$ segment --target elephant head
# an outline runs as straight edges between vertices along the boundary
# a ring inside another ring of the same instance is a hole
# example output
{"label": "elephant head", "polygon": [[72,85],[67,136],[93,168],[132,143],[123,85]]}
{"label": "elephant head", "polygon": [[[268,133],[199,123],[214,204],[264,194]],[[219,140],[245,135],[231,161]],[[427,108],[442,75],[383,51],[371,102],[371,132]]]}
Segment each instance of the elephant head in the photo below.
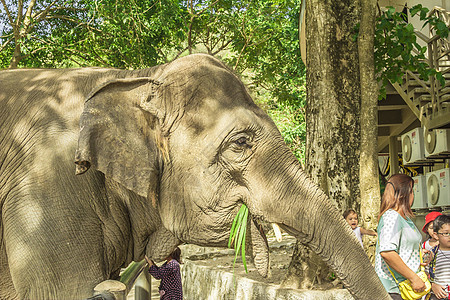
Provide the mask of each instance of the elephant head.
{"label": "elephant head", "polygon": [[[296,158],[285,144],[273,121],[255,104],[241,80],[219,61],[210,56],[198,54],[181,58],[160,68],[152,78],[142,77],[111,81],[93,91],[86,101],[80,124],[81,128],[76,156],[77,171],[80,175],[92,166],[123,186],[145,198],[158,213],[171,245],[183,242],[207,246],[226,246],[234,217],[242,204],[247,205],[251,217],[248,223],[255,265],[262,275],[267,275],[268,261],[267,241],[258,223],[263,221],[277,224],[315,251],[334,269],[353,295],[359,299],[389,299],[366,255],[340,213],[321,190],[307,177]],[[155,256],[150,242],[144,246],[147,255]]]}

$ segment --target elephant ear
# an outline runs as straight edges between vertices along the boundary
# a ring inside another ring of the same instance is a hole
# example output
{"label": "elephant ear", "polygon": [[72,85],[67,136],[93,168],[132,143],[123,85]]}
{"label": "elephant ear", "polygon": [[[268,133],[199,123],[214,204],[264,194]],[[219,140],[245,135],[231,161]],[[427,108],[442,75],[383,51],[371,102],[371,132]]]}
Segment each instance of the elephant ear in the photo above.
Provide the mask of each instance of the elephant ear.
{"label": "elephant ear", "polygon": [[75,155],[76,171],[77,175],[85,173],[92,166],[102,172],[108,177],[120,183],[127,188],[146,198],[151,190],[156,191],[162,159],[168,151],[160,130],[160,120],[164,113],[160,106],[161,102],[156,95],[159,83],[148,78],[133,78],[131,79],[120,79],[108,82],[91,92],[86,101],[83,112],[80,118],[80,130],[77,149]]}

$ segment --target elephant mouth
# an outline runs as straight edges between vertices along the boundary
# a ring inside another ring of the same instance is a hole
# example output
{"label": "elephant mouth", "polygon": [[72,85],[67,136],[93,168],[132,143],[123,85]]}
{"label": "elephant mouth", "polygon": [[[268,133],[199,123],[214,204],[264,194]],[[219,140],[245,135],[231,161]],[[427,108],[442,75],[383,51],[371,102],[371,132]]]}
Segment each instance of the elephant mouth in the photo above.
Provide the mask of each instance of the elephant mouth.
{"label": "elephant mouth", "polygon": [[[249,232],[249,236],[246,238],[250,238],[250,243],[247,243],[246,247],[250,250],[251,257],[256,268],[259,274],[265,278],[270,277],[270,266],[269,247],[267,238],[262,225],[258,222],[255,218],[251,217],[249,223],[247,232]],[[278,233],[276,233],[278,236],[279,230],[278,225],[274,226],[278,229]]]}
{"label": "elephant mouth", "polygon": [[[266,278],[271,276],[270,271],[270,258],[268,241],[262,225],[254,218],[251,218],[249,226],[250,236],[251,242],[246,245],[251,252],[251,256],[256,269],[260,275]],[[270,223],[274,232],[277,242],[282,242],[282,236],[280,226],[290,234],[294,236],[302,236],[302,233],[298,232],[294,229],[287,226],[283,224],[274,223]]]}

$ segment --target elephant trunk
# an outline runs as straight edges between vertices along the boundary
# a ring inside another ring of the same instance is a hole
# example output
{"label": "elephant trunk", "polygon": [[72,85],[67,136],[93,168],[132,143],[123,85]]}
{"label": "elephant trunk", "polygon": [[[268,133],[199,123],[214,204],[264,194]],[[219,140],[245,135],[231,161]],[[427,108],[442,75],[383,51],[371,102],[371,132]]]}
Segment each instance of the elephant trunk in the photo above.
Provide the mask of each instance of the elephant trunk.
{"label": "elephant trunk", "polygon": [[337,209],[333,205],[327,196],[318,191],[314,200],[315,204],[315,208],[313,213],[306,214],[299,209],[286,218],[284,222],[280,224],[282,228],[308,246],[322,258],[336,273],[351,293],[357,299],[390,299],[379,279],[374,269],[367,256],[356,237]]}
{"label": "elephant trunk", "polygon": [[250,209],[261,215],[267,221],[277,224],[300,241],[307,245],[321,257],[336,273],[356,299],[390,299],[367,256],[349,225],[345,221],[338,209],[322,191],[306,175],[295,157],[290,152],[285,154],[289,159],[278,159],[278,161],[290,162],[281,166],[266,166],[260,171],[271,173],[270,177],[263,176],[262,178],[272,178],[270,182],[263,182],[273,192],[270,196],[261,194],[257,195],[263,200],[256,204]]}

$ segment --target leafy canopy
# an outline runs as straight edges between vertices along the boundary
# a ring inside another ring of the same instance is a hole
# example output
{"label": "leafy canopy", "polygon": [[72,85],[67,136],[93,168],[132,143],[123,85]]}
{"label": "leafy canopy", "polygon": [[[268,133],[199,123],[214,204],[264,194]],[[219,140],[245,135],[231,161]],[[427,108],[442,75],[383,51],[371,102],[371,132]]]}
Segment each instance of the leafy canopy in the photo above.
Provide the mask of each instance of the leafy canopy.
{"label": "leafy canopy", "polygon": [[[421,46],[417,41],[417,37],[413,25],[405,22],[407,16],[402,12],[396,12],[393,7],[387,7],[387,9],[381,13],[377,20],[375,34],[375,71],[378,76],[378,80],[382,82],[379,97],[381,99],[386,97],[386,86],[389,82],[396,83],[402,83],[402,78],[407,70],[418,73],[423,80],[428,80],[430,76],[435,76],[440,81],[441,85],[446,85],[441,73],[430,67],[425,56],[427,50],[427,46]],[[429,9],[419,4],[409,9],[410,17],[418,16],[423,23],[423,27],[429,25],[436,30],[436,34],[442,37],[447,37],[449,32],[448,28],[444,22],[435,16],[428,16]]]}

